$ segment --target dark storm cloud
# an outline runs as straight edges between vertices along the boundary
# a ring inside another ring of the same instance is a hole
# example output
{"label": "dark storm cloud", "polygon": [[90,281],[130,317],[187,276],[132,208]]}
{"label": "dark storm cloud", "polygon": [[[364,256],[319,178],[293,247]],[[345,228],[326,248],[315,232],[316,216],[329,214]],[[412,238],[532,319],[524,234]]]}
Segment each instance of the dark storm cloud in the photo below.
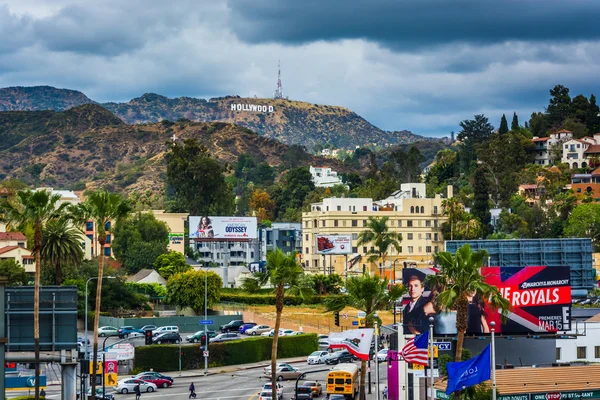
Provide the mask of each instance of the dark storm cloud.
{"label": "dark storm cloud", "polygon": [[403,49],[424,48],[458,42],[465,42],[482,45],[512,40],[537,41],[565,41],[588,40],[600,37],[599,21],[600,11],[600,1],[594,0],[422,0],[277,0],[230,0],[229,5],[231,12],[231,28],[241,40],[251,43],[272,42],[298,44],[321,40],[332,41],[342,39],[364,39],[378,42],[388,47]]}

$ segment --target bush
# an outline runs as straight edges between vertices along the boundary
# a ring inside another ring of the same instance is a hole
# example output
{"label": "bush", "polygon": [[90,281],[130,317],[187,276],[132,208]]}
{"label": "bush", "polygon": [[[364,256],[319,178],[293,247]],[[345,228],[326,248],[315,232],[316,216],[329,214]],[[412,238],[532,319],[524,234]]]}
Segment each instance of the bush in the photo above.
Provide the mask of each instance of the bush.
{"label": "bush", "polygon": [[[272,337],[256,337],[242,340],[209,344],[210,355],[209,360],[209,366],[214,367],[257,362],[271,359],[271,353]],[[135,351],[134,369],[147,370],[151,368],[158,372],[165,372],[179,370],[179,345],[153,345],[137,347]],[[303,356],[307,356],[318,348],[318,342],[316,334],[306,334],[279,338],[278,346],[278,358],[285,358]],[[182,369],[198,369],[204,366],[203,352],[198,345],[182,346]]]}
{"label": "bush", "polygon": [[[222,292],[220,298],[220,302],[228,302],[241,303],[251,305],[275,305],[275,294],[264,294],[232,293]],[[320,296],[316,295],[304,299],[298,296],[285,296],[285,304],[289,306],[292,305],[312,305],[323,304],[324,299],[334,297],[340,295],[334,295]]]}

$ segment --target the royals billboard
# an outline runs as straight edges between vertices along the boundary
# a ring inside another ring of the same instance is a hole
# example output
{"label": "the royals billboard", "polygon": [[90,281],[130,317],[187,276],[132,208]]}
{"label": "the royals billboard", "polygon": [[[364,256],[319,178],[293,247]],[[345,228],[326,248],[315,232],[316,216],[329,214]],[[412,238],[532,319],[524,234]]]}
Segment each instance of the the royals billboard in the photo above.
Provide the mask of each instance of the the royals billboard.
{"label": "the royals billboard", "polygon": [[233,217],[211,216],[189,216],[189,237],[192,239],[217,240],[257,239],[257,221],[256,217]]}
{"label": "the royals billboard", "polygon": [[[512,306],[506,319],[502,319],[499,311],[493,311],[486,302],[475,293],[469,294],[467,334],[477,335],[489,333],[492,321],[496,322],[496,333],[513,335],[520,334],[551,334],[570,330],[571,304],[570,267],[528,266],[526,267],[481,267],[481,273],[487,283],[496,286],[504,298],[508,299]],[[426,279],[428,275],[437,273],[436,269],[426,269],[408,268],[403,270],[403,283],[409,293],[403,299],[403,325],[405,334],[422,332],[428,329],[428,318],[434,316],[434,331],[436,335],[456,335],[456,310],[442,310],[437,303],[437,297],[445,288],[430,287]]]}

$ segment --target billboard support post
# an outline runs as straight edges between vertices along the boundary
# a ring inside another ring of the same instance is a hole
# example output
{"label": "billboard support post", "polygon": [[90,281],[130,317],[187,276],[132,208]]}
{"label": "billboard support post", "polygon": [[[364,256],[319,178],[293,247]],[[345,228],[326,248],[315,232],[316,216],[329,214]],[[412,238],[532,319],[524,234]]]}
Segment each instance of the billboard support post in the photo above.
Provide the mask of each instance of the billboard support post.
{"label": "billboard support post", "polygon": [[496,392],[496,373],[495,350],[495,326],[496,324],[493,320],[490,325],[491,325],[491,359],[492,367],[491,365],[492,377],[492,400],[496,400],[497,393]]}
{"label": "billboard support post", "polygon": [[345,285],[347,288],[348,276],[348,255],[345,255]]}
{"label": "billboard support post", "polygon": [[429,369],[430,375],[430,396],[431,400],[435,399],[434,398],[434,370],[433,372],[434,364],[434,355],[433,340],[434,318],[429,316],[429,341],[430,363]]}

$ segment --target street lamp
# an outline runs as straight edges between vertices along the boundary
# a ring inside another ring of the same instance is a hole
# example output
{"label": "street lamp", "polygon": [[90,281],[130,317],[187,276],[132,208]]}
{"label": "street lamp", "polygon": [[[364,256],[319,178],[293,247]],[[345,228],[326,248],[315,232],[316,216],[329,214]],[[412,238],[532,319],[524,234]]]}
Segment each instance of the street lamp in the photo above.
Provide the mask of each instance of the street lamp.
{"label": "street lamp", "polygon": [[[208,270],[202,269],[205,273],[205,282],[204,305],[204,319],[206,322],[207,318],[207,280]],[[203,351],[208,352],[209,337],[208,332],[207,325],[204,325],[205,343],[205,347]],[[204,375],[206,376],[208,373],[208,357],[204,355]],[[181,363],[180,365],[180,375],[181,373]],[[181,350],[180,353],[181,355]]]}
{"label": "street lamp", "polygon": [[[88,360],[88,284],[91,280],[95,280],[99,278],[97,277],[91,277],[86,281],[85,290],[85,315],[84,313],[85,319],[84,323],[85,327],[85,336],[84,340],[85,350],[84,355],[85,353],[85,360]],[[104,276],[103,279],[114,279],[117,277],[111,276]],[[98,310],[95,311],[98,312]]]}

